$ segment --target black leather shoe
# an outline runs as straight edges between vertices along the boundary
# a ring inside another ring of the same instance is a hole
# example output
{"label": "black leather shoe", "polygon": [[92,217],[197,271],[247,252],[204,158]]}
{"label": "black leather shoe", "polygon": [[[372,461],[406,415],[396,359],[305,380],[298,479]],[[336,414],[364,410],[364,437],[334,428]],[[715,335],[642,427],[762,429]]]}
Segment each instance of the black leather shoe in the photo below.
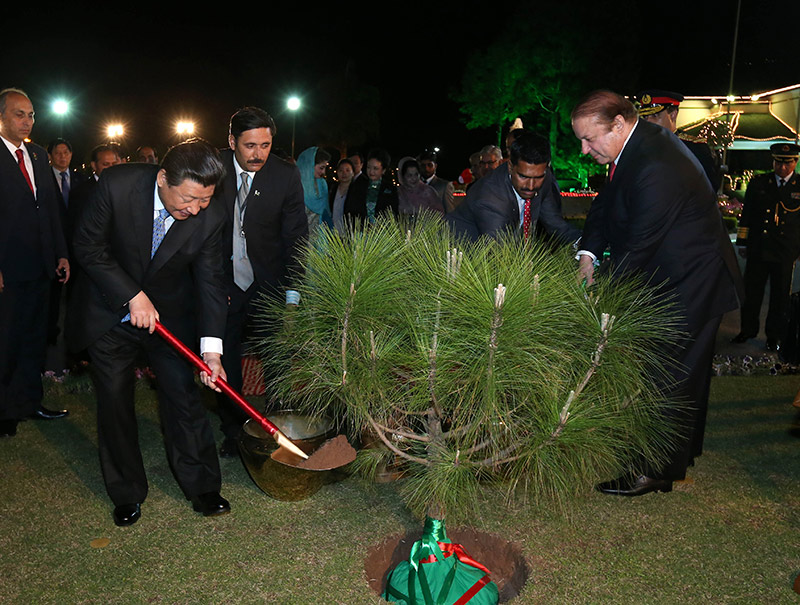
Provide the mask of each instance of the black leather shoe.
{"label": "black leather shoe", "polygon": [[776,352],[780,350],[780,346],[777,340],[775,339],[770,339],[768,338],[766,342],[766,349],[769,351]]}
{"label": "black leather shoe", "polygon": [[747,335],[741,332],[732,338],[730,342],[736,344],[740,344],[744,343],[748,340],[753,337]]}
{"label": "black leather shoe", "polygon": [[5,437],[12,437],[16,435],[18,421],[14,419],[10,420],[0,420],[0,438]]}
{"label": "black leather shoe", "polygon": [[220,447],[219,452],[219,456],[222,458],[229,458],[238,457],[239,453],[238,446],[236,440],[227,436],[223,441]]}
{"label": "black leather shoe", "polygon": [[37,410],[30,414],[29,418],[37,420],[49,420],[61,418],[66,416],[70,413],[66,410],[51,410],[44,407],[40,405]]}
{"label": "black leather shoe", "polygon": [[141,516],[141,507],[140,503],[133,503],[116,506],[113,512],[113,517],[114,523],[118,526],[129,526],[137,522]]}
{"label": "black leather shoe", "polygon": [[672,481],[664,479],[654,479],[642,475],[636,476],[624,476],[612,481],[602,483],[597,486],[597,490],[603,493],[611,495],[628,496],[640,496],[654,491],[669,492],[672,490]]}
{"label": "black leather shoe", "polygon": [[208,492],[194,497],[191,500],[195,511],[201,513],[205,516],[213,516],[225,514],[230,512],[230,503],[222,497],[218,492]]}

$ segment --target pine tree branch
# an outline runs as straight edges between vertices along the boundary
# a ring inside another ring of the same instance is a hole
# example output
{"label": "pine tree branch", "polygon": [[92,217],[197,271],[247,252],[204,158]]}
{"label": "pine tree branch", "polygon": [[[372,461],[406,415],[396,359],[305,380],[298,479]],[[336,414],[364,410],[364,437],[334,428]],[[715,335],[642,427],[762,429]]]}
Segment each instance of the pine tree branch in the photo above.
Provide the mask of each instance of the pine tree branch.
{"label": "pine tree branch", "polygon": [[379,438],[387,448],[397,455],[408,461],[420,464],[426,466],[430,466],[431,462],[428,460],[410,455],[393,445],[386,437],[380,426],[368,413],[367,418]]}
{"label": "pine tree branch", "polygon": [[575,390],[570,391],[567,400],[560,413],[559,418],[559,423],[550,436],[537,447],[537,449],[543,448],[553,443],[560,435],[563,431],[570,416],[569,408],[573,402],[582,392],[600,365],[603,352],[608,341],[608,334],[613,324],[615,317],[610,317],[606,312],[601,315],[601,336],[595,351],[592,357],[592,363],[581,381],[578,385]]}
{"label": "pine tree branch", "polygon": [[430,438],[424,435],[420,435],[415,433],[408,432],[400,429],[395,429],[384,426],[376,422],[375,424],[381,431],[402,437],[422,442],[429,442]]}
{"label": "pine tree branch", "polygon": [[352,310],[353,299],[356,291],[354,283],[351,281],[350,290],[350,296],[348,299],[344,315],[343,326],[341,341],[342,382],[342,386],[346,386],[347,368],[347,339],[350,315]]}
{"label": "pine tree branch", "polygon": [[521,455],[505,458],[503,457],[512,453],[520,447],[520,443],[516,443],[496,453],[495,455],[480,461],[473,463],[477,466],[486,467],[492,467],[521,458]]}

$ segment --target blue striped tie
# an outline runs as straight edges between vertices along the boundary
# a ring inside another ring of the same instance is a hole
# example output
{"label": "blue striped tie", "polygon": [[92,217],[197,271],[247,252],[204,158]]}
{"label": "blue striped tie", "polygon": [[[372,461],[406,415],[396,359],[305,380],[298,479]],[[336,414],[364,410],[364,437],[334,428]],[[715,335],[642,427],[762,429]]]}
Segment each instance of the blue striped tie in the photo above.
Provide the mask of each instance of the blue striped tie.
{"label": "blue striped tie", "polygon": [[[161,209],[158,216],[154,219],[153,228],[151,250],[151,259],[153,258],[157,250],[161,244],[166,234],[165,223],[166,218],[169,216],[169,212],[165,209]],[[128,321],[130,321],[130,313],[128,313],[121,319],[121,323]]]}

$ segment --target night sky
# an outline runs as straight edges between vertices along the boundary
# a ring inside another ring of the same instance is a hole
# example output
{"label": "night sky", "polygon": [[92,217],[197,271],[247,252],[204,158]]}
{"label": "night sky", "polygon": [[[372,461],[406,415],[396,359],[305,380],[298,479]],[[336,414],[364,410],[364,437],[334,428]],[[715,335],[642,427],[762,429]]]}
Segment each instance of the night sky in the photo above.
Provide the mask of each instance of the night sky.
{"label": "night sky", "polygon": [[[32,137],[42,145],[59,134],[59,124],[50,111],[50,102],[58,96],[70,99],[73,110],[62,126],[64,136],[73,141],[77,161],[85,160],[92,146],[104,140],[104,127],[110,120],[126,123],[125,145],[132,153],[139,144],[153,142],[161,153],[176,140],[172,134],[174,121],[189,117],[197,123],[199,135],[219,146],[225,145],[228,117],[246,103],[261,106],[274,115],[278,126],[277,146],[290,148],[292,121],[284,107],[286,98],[294,92],[304,99],[296,124],[296,153],[318,142],[304,125],[304,112],[324,117],[325,99],[317,84],[328,70],[342,70],[350,61],[362,82],[378,87],[381,95],[380,142],[396,159],[432,146],[441,146],[440,172],[452,179],[466,165],[468,154],[495,140],[492,130],[467,131],[447,91],[461,81],[467,58],[497,37],[521,4],[440,1],[427,4],[366,4],[358,16],[344,10],[357,4],[282,3],[238,4],[238,14],[117,3],[91,6],[65,2],[60,8],[27,9],[9,20],[9,8],[4,17],[6,29],[15,22],[26,36],[16,52],[3,52],[0,86],[21,86],[32,98],[38,116]],[[627,77],[637,88],[652,86],[689,94],[726,94],[728,87],[737,0],[699,1],[689,3],[631,2],[634,27],[606,30],[601,35],[629,38],[640,68]],[[733,90],[745,94],[800,83],[800,51],[791,33],[800,23],[799,4],[743,0]],[[552,23],[553,28],[569,28],[570,23]],[[566,2],[580,11],[581,2]]]}

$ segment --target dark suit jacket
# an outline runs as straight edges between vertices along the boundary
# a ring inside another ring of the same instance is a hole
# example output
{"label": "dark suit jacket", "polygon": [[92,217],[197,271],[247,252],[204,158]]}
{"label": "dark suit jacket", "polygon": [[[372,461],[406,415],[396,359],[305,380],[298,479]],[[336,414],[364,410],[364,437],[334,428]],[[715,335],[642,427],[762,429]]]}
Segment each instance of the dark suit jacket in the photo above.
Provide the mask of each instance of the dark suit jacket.
{"label": "dark suit jacket", "polygon": [[640,120],[619,159],[613,178],[593,202],[584,227],[581,247],[601,258],[606,248],[610,247],[613,273],[621,276],[636,272],[650,278],[653,285],[660,285],[667,280],[665,287],[676,294],[685,311],[689,326],[698,326],[737,307],[737,288],[741,293],[742,282],[732,245],[723,224],[714,192],[699,162],[674,134],[659,126]]}
{"label": "dark suit jacket", "polygon": [[[494,237],[503,231],[520,232],[520,214],[516,194],[512,186],[507,165],[503,164],[477,181],[468,189],[465,201],[446,217],[457,235],[462,235],[473,241],[484,235]],[[540,220],[546,231],[562,243],[573,243],[581,237],[580,230],[566,222],[563,217],[561,207],[561,194],[552,171],[548,168],[540,191],[532,201],[531,210],[531,233],[535,232],[536,224]]]}
{"label": "dark suit jacket", "polygon": [[[367,217],[366,199],[370,181],[366,174],[363,174],[351,183],[344,204],[344,215],[345,219],[364,221]],[[397,216],[399,206],[397,189],[386,173],[381,182],[375,210],[376,217],[384,212],[390,212]]]}
{"label": "dark suit jacket", "polygon": [[188,219],[174,222],[152,260],[150,256],[152,237],[155,181],[159,166],[144,164],[122,164],[104,170],[91,206],[82,213],[74,234],[73,245],[76,257],[82,268],[70,304],[70,318],[67,323],[67,338],[73,350],[81,350],[118,324],[128,311],[127,302],[141,290],[151,299],[165,326],[187,342],[193,342],[198,334],[195,330],[195,316],[200,320],[200,336],[223,337],[227,310],[227,293],[224,287],[222,260],[222,233],[225,223],[224,210],[218,201],[212,201],[208,208]]}
{"label": "dark suit jacket", "polygon": [[[87,176],[82,172],[81,172],[76,169],[69,169],[70,179],[70,200],[74,190],[87,180]],[[57,198],[62,207],[62,210],[66,210],[69,203],[64,201],[59,180],[61,176],[56,175],[51,166],[51,173],[56,183],[56,190]]]}
{"label": "dark suit jacket", "polygon": [[747,246],[747,260],[785,263],[791,265],[800,255],[800,175],[793,173],[783,187],[778,188],[775,172],[753,176],[748,185],[738,226],[737,245]]}
{"label": "dark suit jacket", "polygon": [[97,187],[97,181],[92,173],[87,180],[86,179],[71,189],[69,193],[69,205],[66,209],[66,216],[64,220],[65,228],[67,235],[67,243],[72,249],[72,237],[75,231],[75,227],[78,223],[78,219],[86,206],[88,206]]}
{"label": "dark suit jacket", "polygon": [[[248,254],[258,287],[273,294],[290,286],[291,276],[300,273],[299,256],[303,245],[308,235],[308,224],[300,175],[297,167],[271,154],[262,168],[256,172],[250,187],[244,221]],[[229,288],[234,287],[232,255],[234,210],[238,187],[233,150],[221,150],[221,157],[226,169],[225,180],[214,196],[214,201],[225,210],[226,222],[223,234],[223,251],[226,280]]]}
{"label": "dark suit jacket", "polygon": [[56,189],[46,150],[32,143],[25,143],[32,162],[37,194],[35,198],[22,173],[15,157],[10,154],[4,145],[0,149],[0,232],[0,269],[6,282],[36,279],[43,275],[54,279],[58,258],[67,258],[68,254],[58,208]]}

